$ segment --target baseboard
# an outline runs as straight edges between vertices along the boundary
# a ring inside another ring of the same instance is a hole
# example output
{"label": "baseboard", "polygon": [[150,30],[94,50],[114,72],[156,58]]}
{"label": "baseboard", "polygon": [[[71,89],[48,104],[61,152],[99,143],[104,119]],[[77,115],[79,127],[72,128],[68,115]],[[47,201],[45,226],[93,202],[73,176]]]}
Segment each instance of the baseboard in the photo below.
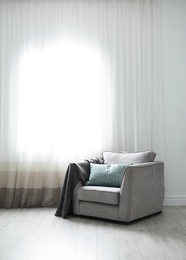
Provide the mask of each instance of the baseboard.
{"label": "baseboard", "polygon": [[186,197],[175,197],[171,196],[169,197],[165,197],[164,200],[163,206],[186,206]]}

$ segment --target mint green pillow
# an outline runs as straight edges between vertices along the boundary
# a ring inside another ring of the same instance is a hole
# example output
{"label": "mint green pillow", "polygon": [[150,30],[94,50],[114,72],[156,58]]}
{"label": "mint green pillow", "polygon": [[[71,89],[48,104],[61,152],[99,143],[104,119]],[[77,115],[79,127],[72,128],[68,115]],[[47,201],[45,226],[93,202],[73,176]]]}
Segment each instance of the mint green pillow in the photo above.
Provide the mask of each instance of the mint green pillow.
{"label": "mint green pillow", "polygon": [[93,186],[103,186],[116,187],[120,187],[123,179],[125,169],[126,169],[128,165],[124,164],[96,164],[90,163],[90,173],[89,180],[86,184],[86,185]]}

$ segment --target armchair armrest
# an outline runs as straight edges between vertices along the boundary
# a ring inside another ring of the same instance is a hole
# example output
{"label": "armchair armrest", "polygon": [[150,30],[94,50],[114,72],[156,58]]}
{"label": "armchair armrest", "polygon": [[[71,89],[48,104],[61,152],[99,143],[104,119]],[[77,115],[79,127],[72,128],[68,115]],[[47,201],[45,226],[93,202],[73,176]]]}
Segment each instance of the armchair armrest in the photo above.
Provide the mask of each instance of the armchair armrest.
{"label": "armchair armrest", "polygon": [[164,197],[164,163],[159,161],[154,162],[137,164],[131,165],[126,169],[123,181],[121,187],[120,196],[119,215],[119,219],[125,221],[131,221],[138,218],[144,217],[144,216],[159,212],[162,210],[162,206]]}
{"label": "armchair armrest", "polygon": [[79,202],[78,197],[78,189],[83,186],[82,182],[83,181],[79,180],[74,189],[73,194],[72,202],[73,212],[75,214],[80,214]]}

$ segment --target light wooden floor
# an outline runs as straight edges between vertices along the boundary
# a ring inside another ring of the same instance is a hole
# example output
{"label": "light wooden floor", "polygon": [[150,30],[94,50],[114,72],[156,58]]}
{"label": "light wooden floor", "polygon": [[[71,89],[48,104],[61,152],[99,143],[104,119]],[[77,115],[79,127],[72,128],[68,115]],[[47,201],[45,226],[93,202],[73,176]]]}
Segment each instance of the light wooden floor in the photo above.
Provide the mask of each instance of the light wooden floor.
{"label": "light wooden floor", "polygon": [[41,259],[80,260],[118,260],[132,259],[139,260],[143,259],[152,260],[159,260],[164,259],[173,260],[186,260],[186,207],[164,207],[163,213],[155,216],[138,221],[128,225],[124,224],[94,219],[74,217],[65,220],[54,216],[55,209],[49,209],[45,208],[37,209],[12,209],[10,210],[0,209],[0,260],[8,259],[19,260],[25,260],[30,259],[34,260]]}

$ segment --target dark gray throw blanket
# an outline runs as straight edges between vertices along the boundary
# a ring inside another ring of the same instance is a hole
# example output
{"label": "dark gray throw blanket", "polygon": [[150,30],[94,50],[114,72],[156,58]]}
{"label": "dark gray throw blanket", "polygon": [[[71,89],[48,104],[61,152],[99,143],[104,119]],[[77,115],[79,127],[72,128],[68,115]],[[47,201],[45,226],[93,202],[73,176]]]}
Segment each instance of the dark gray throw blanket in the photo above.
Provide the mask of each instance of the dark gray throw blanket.
{"label": "dark gray throw blanket", "polygon": [[59,216],[63,218],[73,213],[72,207],[72,203],[73,191],[75,187],[79,180],[81,180],[83,185],[84,184],[88,181],[90,173],[90,163],[99,163],[97,164],[103,163],[103,162],[102,158],[96,158],[98,159],[93,159],[84,161],[79,163],[70,163],[67,169],[63,186],[62,192],[59,201],[55,216]]}

